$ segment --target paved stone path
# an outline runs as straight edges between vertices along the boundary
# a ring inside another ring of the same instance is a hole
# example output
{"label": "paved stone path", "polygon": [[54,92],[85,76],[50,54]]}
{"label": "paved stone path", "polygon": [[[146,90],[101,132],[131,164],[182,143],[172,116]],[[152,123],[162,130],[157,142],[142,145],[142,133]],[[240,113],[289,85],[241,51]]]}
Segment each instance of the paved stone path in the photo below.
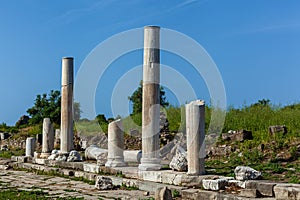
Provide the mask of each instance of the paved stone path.
{"label": "paved stone path", "polygon": [[151,195],[149,196],[144,196],[144,192],[139,190],[111,190],[101,191],[95,188],[94,185],[90,185],[84,182],[71,180],[66,178],[50,176],[42,175],[36,175],[36,174],[23,171],[18,171],[8,170],[4,171],[0,170],[0,190],[8,189],[11,188],[21,190],[41,190],[47,193],[52,197],[75,197],[79,198],[82,197],[87,200],[102,199],[150,199]]}

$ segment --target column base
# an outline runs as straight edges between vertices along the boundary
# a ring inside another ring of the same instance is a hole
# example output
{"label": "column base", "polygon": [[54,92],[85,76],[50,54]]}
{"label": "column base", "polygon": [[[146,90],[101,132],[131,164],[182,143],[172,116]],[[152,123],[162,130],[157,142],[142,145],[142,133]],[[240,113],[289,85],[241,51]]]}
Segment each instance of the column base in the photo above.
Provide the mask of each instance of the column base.
{"label": "column base", "polygon": [[52,154],[50,153],[44,153],[42,152],[40,156],[40,158],[48,159],[47,158]]}
{"label": "column base", "polygon": [[161,169],[161,165],[160,163],[161,159],[157,158],[141,158],[141,163],[138,167],[139,170],[142,171],[157,171]]}
{"label": "column base", "polygon": [[106,167],[123,167],[127,166],[125,162],[123,161],[125,160],[108,159],[106,163],[105,164]]}
{"label": "column base", "polygon": [[199,161],[199,169],[188,169],[187,175],[194,176],[204,175],[206,173],[205,170],[205,158],[200,158]]}

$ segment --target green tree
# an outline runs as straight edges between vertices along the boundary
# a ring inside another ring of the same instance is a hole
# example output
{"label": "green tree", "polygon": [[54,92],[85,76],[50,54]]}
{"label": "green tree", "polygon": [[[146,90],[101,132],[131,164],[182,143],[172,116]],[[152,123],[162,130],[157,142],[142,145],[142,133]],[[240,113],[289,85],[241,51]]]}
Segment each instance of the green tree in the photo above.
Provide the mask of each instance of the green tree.
{"label": "green tree", "polygon": [[60,122],[60,113],[61,101],[60,92],[51,90],[48,96],[47,94],[37,95],[37,96],[35,100],[34,106],[28,109],[27,112],[31,118],[30,117],[29,124],[32,124],[30,125],[42,123],[43,119],[44,118],[48,117],[50,118],[52,122],[59,124]]}
{"label": "green tree", "polygon": [[[47,95],[46,93],[41,95],[37,95],[36,99],[35,100],[34,106],[28,109],[27,112],[30,117],[29,122],[30,125],[33,125],[42,123],[44,117],[45,118],[50,118],[52,122],[57,123],[55,124],[60,124],[61,116],[61,96],[60,91],[57,91],[51,90],[49,94]],[[76,102],[74,102],[74,120],[79,120],[81,112],[80,108],[80,104]]]}
{"label": "green tree", "polygon": [[[142,97],[143,83],[141,80],[140,85],[128,99],[132,102],[133,106],[133,110],[132,114],[142,113]],[[160,105],[164,107],[170,106],[166,99],[165,94],[164,88],[161,85],[160,90]]]}

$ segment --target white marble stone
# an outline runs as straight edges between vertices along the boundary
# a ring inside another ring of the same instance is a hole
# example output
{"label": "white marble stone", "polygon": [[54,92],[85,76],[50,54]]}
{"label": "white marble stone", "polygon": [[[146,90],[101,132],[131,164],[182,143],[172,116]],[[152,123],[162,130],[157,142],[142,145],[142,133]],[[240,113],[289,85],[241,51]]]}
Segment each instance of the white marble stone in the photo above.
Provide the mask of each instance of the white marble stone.
{"label": "white marble stone", "polygon": [[29,156],[33,157],[34,155],[35,147],[35,143],[36,139],[33,137],[28,137],[26,140],[26,151],[25,156]]}
{"label": "white marble stone", "polygon": [[204,163],[205,153],[205,105],[204,101],[200,100],[195,100],[186,105],[186,124],[187,146],[187,150],[188,172],[189,175],[199,175],[205,173]]}
{"label": "white marble stone", "polygon": [[50,120],[50,118],[44,118],[43,123],[43,135],[42,148],[42,152],[41,157],[46,158],[51,155],[51,153],[54,147],[54,132],[52,124]]}
{"label": "white marble stone", "polygon": [[119,119],[108,124],[108,152],[107,161],[105,165],[105,166],[110,167],[122,167],[126,165],[124,161],[124,157],[123,153],[124,149],[124,136],[123,127],[121,119]]}
{"label": "white marble stone", "polygon": [[60,144],[60,149],[62,153],[68,153],[72,150],[74,149],[73,134],[74,136],[73,129],[73,87],[74,71],[73,73],[74,68],[73,63],[74,61],[72,57],[66,57],[62,59],[62,78],[61,99],[61,123]]}
{"label": "white marble stone", "polygon": [[160,76],[160,27],[154,26],[146,26],[144,29],[144,52],[143,75],[143,91],[142,114],[142,154],[141,163],[139,166],[139,170],[145,171],[158,170],[161,168],[161,160],[159,152],[160,148],[159,132],[160,106],[160,96],[159,92]]}

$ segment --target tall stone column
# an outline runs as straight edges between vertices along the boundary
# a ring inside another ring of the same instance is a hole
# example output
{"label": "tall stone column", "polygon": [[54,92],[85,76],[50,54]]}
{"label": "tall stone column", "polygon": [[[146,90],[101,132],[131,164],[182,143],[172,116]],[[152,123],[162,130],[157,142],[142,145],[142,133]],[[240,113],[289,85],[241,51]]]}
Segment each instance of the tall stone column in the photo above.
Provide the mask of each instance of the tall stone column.
{"label": "tall stone column", "polygon": [[28,137],[26,140],[26,151],[25,156],[29,156],[33,157],[34,156],[35,144],[36,139],[33,137]]}
{"label": "tall stone column", "polygon": [[186,124],[187,146],[187,150],[188,172],[189,175],[199,175],[205,173],[204,163],[205,155],[205,105],[204,101],[200,100],[195,100],[186,105]]}
{"label": "tall stone column", "polygon": [[73,82],[74,77],[73,72],[73,62],[74,62],[72,57],[66,57],[62,59],[62,78],[61,99],[61,128],[60,147],[61,153],[68,153],[72,150],[74,149],[73,136]]}
{"label": "tall stone column", "polygon": [[125,166],[124,157],[123,150],[124,152],[124,135],[122,122],[120,119],[109,123],[108,128],[108,152],[107,161],[105,165],[105,166],[110,167],[121,167]]}
{"label": "tall stone column", "polygon": [[50,118],[44,118],[43,123],[43,131],[42,152],[41,157],[46,157],[46,158],[50,155],[54,147],[54,132],[53,127],[51,123]]}
{"label": "tall stone column", "polygon": [[161,168],[159,151],[160,147],[159,132],[160,106],[160,91],[159,87],[160,81],[160,27],[154,26],[146,26],[144,29],[144,46],[143,81],[143,91],[142,114],[142,154],[141,163],[139,166],[139,170],[143,171],[158,170]]}

